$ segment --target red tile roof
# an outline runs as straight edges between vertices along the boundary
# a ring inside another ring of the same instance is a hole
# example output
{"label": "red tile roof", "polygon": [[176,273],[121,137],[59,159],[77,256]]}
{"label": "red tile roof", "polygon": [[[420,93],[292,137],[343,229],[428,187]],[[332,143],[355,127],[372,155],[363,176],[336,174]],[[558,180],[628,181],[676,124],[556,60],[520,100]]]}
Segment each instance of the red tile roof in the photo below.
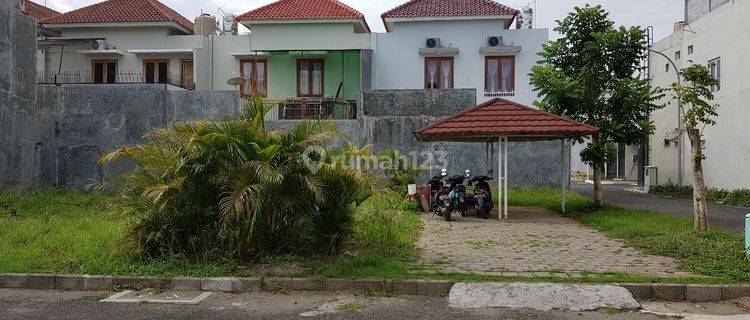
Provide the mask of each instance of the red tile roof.
{"label": "red tile roof", "polygon": [[535,109],[503,99],[497,98],[415,131],[418,139],[424,141],[494,141],[501,136],[506,136],[511,140],[550,140],[590,135],[600,131],[595,127],[579,123],[556,115]]}
{"label": "red tile roof", "polygon": [[518,15],[519,11],[491,0],[412,0],[380,15],[383,19],[392,18],[438,17],[463,16],[473,16]]}
{"label": "red tile roof", "polygon": [[41,20],[53,17],[61,13],[45,6],[41,5],[29,0],[22,0],[22,11],[26,14],[34,17],[38,20]]}
{"label": "red tile roof", "polygon": [[280,0],[266,5],[243,14],[237,17],[237,21],[250,20],[361,20],[367,28],[364,15],[355,9],[344,4],[336,0]]}
{"label": "red tile roof", "polygon": [[174,22],[193,33],[193,23],[169,7],[156,0],[108,0],[62,14],[42,21],[45,24],[67,24],[90,23],[128,23],[151,22]]}

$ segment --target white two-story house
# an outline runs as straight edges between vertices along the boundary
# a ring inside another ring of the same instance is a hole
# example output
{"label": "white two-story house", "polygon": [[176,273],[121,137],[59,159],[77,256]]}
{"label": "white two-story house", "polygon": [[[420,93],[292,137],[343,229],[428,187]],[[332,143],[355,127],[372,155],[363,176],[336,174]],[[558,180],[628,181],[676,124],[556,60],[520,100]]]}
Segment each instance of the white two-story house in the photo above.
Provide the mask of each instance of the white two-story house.
{"label": "white two-story house", "polygon": [[[668,88],[678,80],[678,70],[697,63],[706,66],[719,83],[711,89],[718,105],[715,125],[702,128],[704,153],[708,156],[703,163],[706,185],[711,188],[732,189],[750,188],[750,110],[749,106],[750,96],[750,61],[744,57],[750,48],[750,24],[746,23],[750,15],[750,2],[725,0],[686,0],[685,20],[677,23],[673,34],[655,43],[652,49],[658,53],[651,53],[651,85],[662,88]],[[650,164],[656,168],[656,179],[659,184],[670,183],[692,185],[692,161],[690,141],[685,134],[680,132],[681,127],[678,120],[681,116],[673,93],[669,92],[661,102],[669,103],[666,108],[653,112],[651,116],[656,125],[655,132],[650,138]]]}
{"label": "white two-story house", "polygon": [[353,117],[360,91],[371,89],[477,89],[477,103],[501,96],[530,106],[536,96],[529,86],[528,73],[537,60],[537,53],[548,38],[547,29],[511,29],[519,11],[491,0],[414,0],[406,2],[382,15],[386,33],[373,33],[361,12],[336,0],[280,0],[239,15],[234,20],[250,29],[250,34],[217,32],[214,20],[201,15],[194,24],[157,0],[107,0],[43,20],[44,26],[61,30],[61,37],[46,42],[39,69],[42,81],[58,83],[126,83],[130,82],[167,83],[175,87],[202,90],[237,90],[245,96],[259,95],[280,103],[279,116],[296,118],[321,115],[308,112],[308,106],[328,108],[325,115]]}
{"label": "white two-story house", "polygon": [[537,53],[548,40],[548,29],[510,29],[520,11],[490,0],[445,1],[441,0],[411,0],[383,14],[382,18],[388,32],[373,35],[373,88],[378,89],[431,89],[472,88],[477,90],[477,102],[481,103],[495,97],[501,97],[530,106],[536,97],[529,84],[528,74],[538,59]]}

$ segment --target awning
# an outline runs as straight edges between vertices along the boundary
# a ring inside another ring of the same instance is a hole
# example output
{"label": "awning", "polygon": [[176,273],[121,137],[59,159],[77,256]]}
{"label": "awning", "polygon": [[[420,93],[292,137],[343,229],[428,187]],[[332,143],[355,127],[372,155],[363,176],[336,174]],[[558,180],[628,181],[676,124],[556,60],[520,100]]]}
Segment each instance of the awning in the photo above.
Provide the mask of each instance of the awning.
{"label": "awning", "polygon": [[255,56],[263,57],[270,56],[272,52],[268,51],[251,51],[247,52],[233,52],[229,54],[235,57],[241,57],[239,58],[246,57],[257,57]]}
{"label": "awning", "polygon": [[185,49],[178,48],[174,49],[128,49],[127,52],[138,55],[155,54],[193,54],[193,49]]}
{"label": "awning", "polygon": [[73,38],[71,39],[45,39],[37,41],[37,49],[40,50],[56,47],[65,46],[90,45],[98,40],[105,40],[105,38]]}
{"label": "awning", "polygon": [[123,52],[119,50],[113,49],[95,50],[91,49],[89,50],[78,50],[75,52],[80,54],[97,55],[117,55],[121,56],[125,54]]}
{"label": "awning", "polygon": [[562,211],[566,211],[566,201],[567,183],[570,176],[565,159],[566,140],[595,134],[599,132],[598,128],[570,120],[563,117],[525,106],[514,102],[498,98],[489,101],[418,130],[414,133],[417,139],[424,142],[440,141],[463,142],[482,142],[487,144],[485,155],[489,167],[491,144],[498,141],[498,162],[499,218],[508,220],[508,141],[538,141],[561,140],[562,196]]}

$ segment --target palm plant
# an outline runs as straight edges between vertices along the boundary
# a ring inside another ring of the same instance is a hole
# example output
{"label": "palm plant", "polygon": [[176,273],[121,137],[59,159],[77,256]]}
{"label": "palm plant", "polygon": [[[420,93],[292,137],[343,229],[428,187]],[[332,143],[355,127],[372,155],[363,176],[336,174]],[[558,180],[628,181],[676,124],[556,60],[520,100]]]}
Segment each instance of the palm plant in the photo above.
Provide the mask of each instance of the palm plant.
{"label": "palm plant", "polygon": [[[351,230],[351,218],[355,208],[371,194],[368,181],[359,170],[338,165],[324,157],[320,170],[314,171],[307,165],[306,152],[309,148],[324,148],[340,135],[336,126],[330,121],[304,121],[288,131],[269,131],[264,128],[263,118],[270,108],[259,98],[254,98],[252,103],[242,112],[244,118],[221,123],[207,122],[177,125],[148,133],[144,144],[124,147],[101,158],[104,163],[124,157],[134,161],[138,169],[125,175],[123,194],[139,220],[129,235],[144,252],[157,255],[180,254],[197,257],[214,252],[222,252],[241,259],[253,259],[265,254],[305,247],[302,238],[312,236],[319,252],[331,253],[337,251]],[[312,222],[314,234],[305,234],[299,230],[302,220]]]}

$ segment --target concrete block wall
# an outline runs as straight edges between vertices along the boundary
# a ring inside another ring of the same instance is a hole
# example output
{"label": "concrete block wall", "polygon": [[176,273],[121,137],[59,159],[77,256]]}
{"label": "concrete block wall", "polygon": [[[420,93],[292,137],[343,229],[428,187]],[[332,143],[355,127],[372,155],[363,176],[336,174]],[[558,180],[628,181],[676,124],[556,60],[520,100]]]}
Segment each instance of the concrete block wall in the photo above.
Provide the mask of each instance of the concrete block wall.
{"label": "concrete block wall", "polygon": [[39,124],[35,119],[36,108],[35,99],[36,20],[19,12],[17,8],[18,0],[0,0],[0,147],[0,168],[0,182],[9,181],[25,182],[32,180],[37,173],[34,166],[27,165],[40,162],[40,151],[36,144],[38,140]]}
{"label": "concrete block wall", "polygon": [[[70,185],[80,187],[103,180],[133,167],[125,161],[101,166],[97,161],[102,155],[124,145],[139,143],[145,133],[154,129],[166,127],[173,123],[189,121],[212,120],[220,121],[236,117],[239,112],[239,95],[234,91],[168,91],[165,85],[153,84],[127,84],[122,85],[39,85],[33,112],[25,114],[3,114],[2,118],[4,131],[0,132],[0,139],[23,139],[23,144],[16,143],[17,147],[0,150],[0,160],[6,158],[12,161],[0,161],[0,189],[22,186]],[[18,172],[24,173],[22,177],[18,177]]]}
{"label": "concrete block wall", "polygon": [[[417,141],[412,133],[418,129],[476,105],[476,93],[474,89],[459,89],[455,90],[372,90],[363,92],[360,122],[362,135],[361,145],[372,143],[376,152],[393,148],[428,167],[432,165],[434,176],[443,168],[448,169],[449,174],[463,174],[464,170],[469,169],[474,173],[485,173],[487,166],[485,159],[485,143],[422,143]],[[559,140],[550,142],[528,142],[510,143],[508,147],[509,155],[508,162],[509,184],[515,186],[559,187],[564,173],[561,159],[561,146]],[[424,171],[421,178],[425,182],[429,177],[429,170]],[[497,156],[490,166],[497,173]],[[569,144],[565,156],[565,160],[569,156]]]}

